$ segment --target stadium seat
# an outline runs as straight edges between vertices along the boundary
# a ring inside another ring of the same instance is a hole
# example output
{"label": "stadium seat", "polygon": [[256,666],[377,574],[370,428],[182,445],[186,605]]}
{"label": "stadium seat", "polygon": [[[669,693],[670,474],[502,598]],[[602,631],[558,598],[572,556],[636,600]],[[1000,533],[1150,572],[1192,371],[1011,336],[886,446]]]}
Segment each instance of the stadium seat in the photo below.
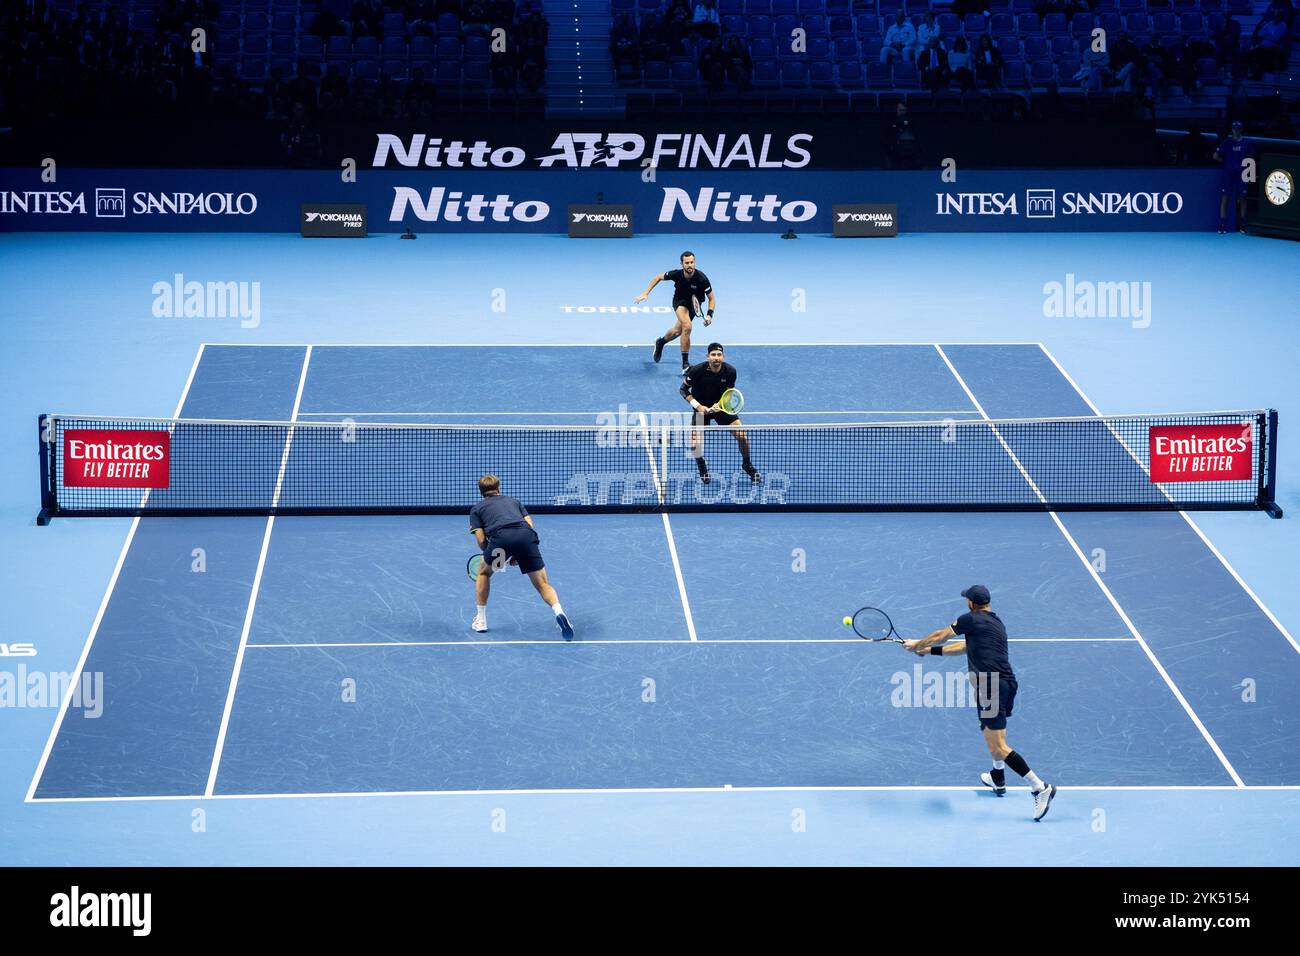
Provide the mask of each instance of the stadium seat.
{"label": "stadium seat", "polygon": [[997,37],[1014,33],[1016,29],[1014,18],[1010,14],[1004,13],[999,13],[992,16],[990,20],[990,32]]}
{"label": "stadium seat", "polygon": [[241,79],[252,84],[262,83],[266,80],[268,73],[267,60],[258,58],[253,60],[241,59],[238,74]]}
{"label": "stadium seat", "polygon": [[1144,0],[1120,0],[1120,11],[1127,13],[1145,11],[1146,5]]}
{"label": "stadium seat", "polygon": [[323,44],[320,37],[312,34],[304,34],[299,38],[298,53],[299,59],[319,61],[323,58]]}
{"label": "stadium seat", "polygon": [[1036,88],[1045,87],[1056,79],[1054,65],[1051,60],[1034,60],[1029,62],[1029,79],[1032,86]]}
{"label": "stadium seat", "polygon": [[271,27],[272,33],[292,35],[297,31],[297,23],[296,16],[292,13],[282,12],[278,12],[273,15]]}
{"label": "stadium seat", "polygon": [[367,36],[358,38],[355,43],[353,49],[353,56],[357,59],[377,59],[379,54],[379,44],[377,38]]}
{"label": "stadium seat", "polygon": [[835,89],[836,81],[832,65],[828,60],[815,60],[809,64],[808,80],[811,87],[824,90]]}
{"label": "stadium seat", "polygon": [[1050,49],[1052,58],[1057,59],[1061,57],[1077,55],[1076,41],[1072,38],[1068,36],[1057,36],[1050,39]]}
{"label": "stadium seat", "polygon": [[1056,62],[1057,72],[1059,78],[1058,85],[1062,88],[1077,88],[1083,86],[1082,82],[1074,79],[1081,68],[1081,62],[1077,55],[1073,55],[1059,57]]}
{"label": "stadium seat", "polygon": [[860,63],[860,52],[856,38],[851,37],[836,37],[833,42],[832,46],[833,58],[838,62],[855,61]]}
{"label": "stadium seat", "polygon": [[1064,35],[1068,33],[1068,27],[1065,15],[1060,13],[1049,13],[1044,19],[1044,30],[1048,36]]}
{"label": "stadium seat", "polygon": [[819,15],[811,15],[803,18],[802,24],[809,38],[816,37],[825,37],[829,36],[829,31],[826,17]]}
{"label": "stadium seat", "polygon": [[758,14],[771,16],[772,8],[771,0],[746,0],[745,10],[747,14],[756,15]]}
{"label": "stadium seat", "polygon": [[433,37],[417,35],[411,39],[409,56],[413,64],[417,61],[421,63],[433,62],[435,58],[435,49]]}
{"label": "stadium seat", "polygon": [[771,11],[773,16],[789,15],[793,16],[797,14],[798,9],[796,0],[772,0],[771,5]]}
{"label": "stadium seat", "polygon": [[879,18],[873,14],[864,14],[856,16],[855,21],[856,29],[859,39],[864,39],[870,37],[883,36]]}
{"label": "stadium seat", "polygon": [[1020,14],[1017,18],[1017,24],[1018,32],[1024,37],[1034,34],[1040,34],[1043,32],[1041,19],[1036,13],[1031,12]]}
{"label": "stadium seat", "polygon": [[404,59],[384,59],[382,63],[381,71],[383,76],[395,81],[405,81],[408,75],[407,61]]}
{"label": "stadium seat", "polygon": [[1018,37],[1014,36],[1003,36],[998,38],[996,45],[999,52],[1004,60],[1020,57],[1020,42]]}
{"label": "stadium seat", "polygon": [[780,76],[777,62],[773,59],[754,62],[753,84],[756,89],[777,89],[780,85]]}
{"label": "stadium seat", "polygon": [[490,57],[489,40],[483,36],[472,35],[465,38],[464,51],[464,58],[468,61],[485,61]]}
{"label": "stadium seat", "polygon": [[1124,20],[1125,26],[1130,34],[1146,34],[1151,32],[1151,24],[1150,19],[1144,11],[1140,13],[1132,13],[1125,15]]}
{"label": "stadium seat", "polygon": [[487,59],[466,62],[463,67],[462,82],[467,85],[478,86],[487,86],[490,79],[490,65]]}
{"label": "stadium seat", "polygon": [[272,37],[271,44],[271,53],[273,57],[282,58],[292,58],[295,54],[295,40],[293,35],[281,35],[277,34]]}
{"label": "stadium seat", "polygon": [[798,17],[792,14],[775,14],[774,19],[774,33],[778,43],[778,48],[782,47],[789,48],[789,44],[793,31],[802,26]]}
{"label": "stadium seat", "polygon": [[1197,60],[1196,67],[1197,79],[1206,85],[1214,85],[1222,82],[1218,65],[1213,57],[1205,57]]}
{"label": "stadium seat", "polygon": [[1089,13],[1076,13],[1070,21],[1070,34],[1076,39],[1090,38],[1093,30],[1097,25],[1096,17]]}
{"label": "stadium seat", "polygon": [[788,90],[798,90],[806,88],[808,84],[808,69],[805,63],[801,61],[786,61],[781,64],[781,88]]}
{"label": "stadium seat", "polygon": [[406,27],[404,14],[398,12],[386,12],[382,21],[382,32],[385,39],[396,37],[405,40]]}
{"label": "stadium seat", "polygon": [[331,36],[325,51],[328,59],[334,62],[340,62],[351,59],[352,54],[352,47],[350,39],[344,36]]}
{"label": "stadium seat", "polygon": [[688,60],[676,60],[671,65],[670,78],[671,86],[676,89],[686,89],[696,87],[699,83],[699,76],[698,71],[694,63]]}
{"label": "stadium seat", "polygon": [[1224,8],[1223,0],[1201,0],[1200,9],[1203,14],[1220,13]]}
{"label": "stadium seat", "polygon": [[828,16],[847,16],[852,14],[854,5],[852,0],[825,0],[825,11]]}
{"label": "stadium seat", "polygon": [[740,14],[728,14],[720,16],[722,31],[726,34],[731,34],[743,37],[746,33],[746,24],[745,17]]}
{"label": "stadium seat", "polygon": [[1182,13],[1179,18],[1179,28],[1181,33],[1185,36],[1191,37],[1200,35],[1204,33],[1204,23],[1199,13]]}
{"label": "stadium seat", "polygon": [[750,41],[749,48],[751,56],[754,60],[761,59],[768,60],[776,58],[776,45],[774,40],[770,37],[759,37]]}
{"label": "stadium seat", "polygon": [[353,73],[354,78],[358,80],[375,81],[379,80],[379,64],[377,59],[358,59],[354,64]]}
{"label": "stadium seat", "polygon": [[1026,84],[1026,70],[1024,60],[1006,60],[1004,80],[1008,88],[1015,89],[1023,88]]}
{"label": "stadium seat", "polygon": [[1024,36],[1023,46],[1025,58],[1029,60],[1044,59],[1049,56],[1049,52],[1048,41],[1043,36],[1037,35]]}
{"label": "stadium seat", "polygon": [[752,37],[769,37],[773,35],[772,17],[764,14],[748,16],[748,35]]}
{"label": "stadium seat", "polygon": [[444,84],[459,85],[461,78],[461,64],[456,60],[444,60],[440,59],[437,64],[435,74],[437,83]]}
{"label": "stadium seat", "polygon": [[263,58],[267,55],[269,47],[267,34],[262,33],[245,35],[241,51],[244,58]]}
{"label": "stadium seat", "polygon": [[643,69],[645,86],[649,88],[667,88],[670,80],[668,63],[658,60],[651,60],[646,62]]}
{"label": "stadium seat", "polygon": [[[718,7],[720,16],[742,14],[744,10],[744,0],[719,0]],[[634,0],[613,0],[612,9],[616,15],[635,8]]]}
{"label": "stadium seat", "polygon": [[861,45],[862,51],[862,59],[864,63],[878,62],[883,48],[883,38],[879,37],[872,37],[862,41]]}
{"label": "stadium seat", "polygon": [[960,31],[960,19],[955,15],[948,13],[944,13],[939,15],[936,19],[936,23],[943,37],[947,40],[955,37]]}
{"label": "stadium seat", "polygon": [[798,11],[800,15],[805,17],[814,16],[823,16],[827,13],[826,8],[825,0],[799,0],[798,7]]}
{"label": "stadium seat", "polygon": [[447,13],[440,14],[437,20],[437,31],[439,35],[447,34],[455,36],[458,36],[460,27],[458,17],[453,13]]}
{"label": "stadium seat", "polygon": [[1153,14],[1152,19],[1152,31],[1161,35],[1165,35],[1174,33],[1176,29],[1176,23],[1173,13],[1161,11]]}
{"label": "stadium seat", "polygon": [[834,15],[828,18],[828,28],[829,32],[832,37],[841,37],[843,36],[854,37],[854,24],[852,18],[846,15]]}
{"label": "stadium seat", "polygon": [[460,42],[458,36],[442,36],[437,39],[436,53],[438,61],[449,60],[459,60],[461,53]]}
{"label": "stadium seat", "polygon": [[920,85],[919,72],[914,62],[902,62],[894,64],[893,77],[896,88],[908,90],[918,89]]}
{"label": "stadium seat", "polygon": [[1102,13],[1099,18],[1099,26],[1106,31],[1108,38],[1117,36],[1123,30],[1121,16],[1114,11]]}
{"label": "stadium seat", "polygon": [[384,60],[394,60],[398,59],[403,60],[407,58],[407,50],[404,38],[400,36],[389,35],[384,38],[381,49],[381,55]]}
{"label": "stadium seat", "polygon": [[984,33],[989,32],[989,21],[981,14],[972,13],[966,15],[962,25],[962,32],[968,37],[977,36]]}
{"label": "stadium seat", "polygon": [[867,85],[868,89],[878,90],[893,89],[892,69],[889,65],[876,62],[868,62],[866,66]]}
{"label": "stadium seat", "polygon": [[836,69],[838,88],[851,91],[857,91],[863,89],[864,77],[862,65],[859,61],[846,61],[837,64]]}

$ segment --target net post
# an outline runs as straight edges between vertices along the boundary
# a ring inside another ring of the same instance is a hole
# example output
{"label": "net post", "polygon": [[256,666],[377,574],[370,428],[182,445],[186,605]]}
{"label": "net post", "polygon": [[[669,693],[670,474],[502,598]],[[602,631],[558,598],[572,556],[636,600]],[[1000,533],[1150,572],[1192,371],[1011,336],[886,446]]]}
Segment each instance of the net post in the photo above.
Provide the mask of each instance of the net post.
{"label": "net post", "polygon": [[53,418],[42,413],[38,418],[38,443],[41,507],[36,517],[37,526],[47,526],[58,506],[52,481],[51,457],[53,446],[53,435],[47,441],[46,428],[53,427]]}
{"label": "net post", "polygon": [[1259,503],[1269,516],[1276,519],[1283,517],[1283,511],[1276,501],[1276,484],[1278,411],[1270,408],[1266,413],[1267,427],[1267,460],[1264,473],[1265,477]]}

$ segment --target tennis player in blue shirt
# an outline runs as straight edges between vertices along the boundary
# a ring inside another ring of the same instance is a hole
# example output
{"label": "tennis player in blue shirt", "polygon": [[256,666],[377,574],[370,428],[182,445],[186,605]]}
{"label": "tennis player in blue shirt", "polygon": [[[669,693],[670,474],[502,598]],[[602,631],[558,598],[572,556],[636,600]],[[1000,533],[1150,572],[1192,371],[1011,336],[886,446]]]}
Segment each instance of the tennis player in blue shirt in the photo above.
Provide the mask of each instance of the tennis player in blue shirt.
{"label": "tennis player in blue shirt", "polygon": [[477,483],[482,500],[470,510],[470,528],[483,552],[483,558],[475,584],[477,607],[472,627],[475,632],[487,632],[486,608],[490,591],[490,579],[495,569],[499,570],[508,565],[517,565],[522,573],[526,574],[543,600],[553,611],[557,625],[566,640],[573,638],[574,631],[560,603],[555,590],[549,582],[539,547],[539,539],[526,508],[516,499],[500,494],[500,480],[495,475],[484,475]]}

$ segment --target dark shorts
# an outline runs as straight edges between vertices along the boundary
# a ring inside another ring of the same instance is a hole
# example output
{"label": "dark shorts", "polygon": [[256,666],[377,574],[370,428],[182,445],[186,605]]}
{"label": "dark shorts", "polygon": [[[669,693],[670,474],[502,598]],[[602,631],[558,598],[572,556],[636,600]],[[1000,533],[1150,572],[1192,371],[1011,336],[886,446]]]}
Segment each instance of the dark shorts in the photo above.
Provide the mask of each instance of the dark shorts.
{"label": "dark shorts", "polygon": [[738,421],[738,416],[732,415],[720,411],[701,415],[698,412],[694,417],[694,424],[700,424],[705,425],[716,424],[724,426],[729,426]]}
{"label": "dark shorts", "polygon": [[1239,173],[1226,173],[1221,175],[1221,181],[1220,188],[1221,194],[1226,194],[1238,198],[1246,197],[1248,192],[1248,184],[1242,180]]}
{"label": "dark shorts", "polygon": [[690,316],[694,318],[692,299],[688,296],[684,298],[674,296],[672,306],[675,312],[678,307],[684,307]]}
{"label": "dark shorts", "polygon": [[[987,717],[993,710],[991,698],[986,709],[983,702],[978,700],[978,694],[982,692],[982,686],[977,682],[977,712],[981,729],[1006,730],[1007,720],[1012,714],[1014,702],[1018,688],[1017,681],[1003,678],[997,680],[997,704],[996,713]],[[982,685],[992,691],[991,680]]]}
{"label": "dark shorts", "polygon": [[499,529],[488,540],[484,554],[487,561],[491,563],[495,558],[494,552],[499,549],[504,555],[506,560],[513,559],[517,560],[520,571],[525,574],[542,570],[545,566],[540,552],[538,536],[532,528],[524,525]]}

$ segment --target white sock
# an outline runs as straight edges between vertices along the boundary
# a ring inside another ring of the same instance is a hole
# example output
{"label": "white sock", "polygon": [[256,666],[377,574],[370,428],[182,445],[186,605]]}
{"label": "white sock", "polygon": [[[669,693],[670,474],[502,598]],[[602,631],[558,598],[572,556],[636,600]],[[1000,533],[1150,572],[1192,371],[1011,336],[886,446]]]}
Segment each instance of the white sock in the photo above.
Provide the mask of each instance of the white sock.
{"label": "white sock", "polygon": [[1042,790],[1045,786],[1044,782],[1032,771],[1024,777],[1030,784],[1034,793]]}
{"label": "white sock", "polygon": [[477,606],[476,613],[476,619],[481,620],[486,620],[486,606],[479,605],[481,606]]}
{"label": "white sock", "polygon": [[993,768],[996,769],[1001,770],[1005,769],[1006,765],[1004,761],[1000,760],[993,760]]}
{"label": "white sock", "polygon": [[558,602],[551,606],[553,611],[556,616],[558,616],[564,613],[562,608],[559,602]]}

